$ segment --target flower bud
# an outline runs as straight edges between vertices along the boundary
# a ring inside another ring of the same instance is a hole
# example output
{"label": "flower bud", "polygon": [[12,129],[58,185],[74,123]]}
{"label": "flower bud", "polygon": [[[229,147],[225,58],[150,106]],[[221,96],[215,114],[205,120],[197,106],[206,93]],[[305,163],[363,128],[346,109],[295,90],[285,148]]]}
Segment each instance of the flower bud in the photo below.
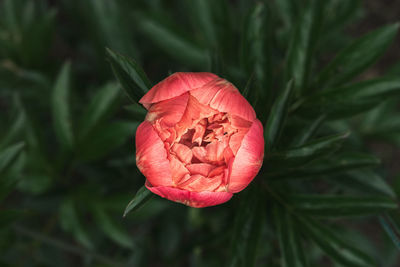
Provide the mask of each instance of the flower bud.
{"label": "flower bud", "polygon": [[247,101],[231,83],[211,73],[175,73],[157,84],[143,96],[140,102],[148,111],[145,121],[138,127],[136,134],[136,160],[138,168],[146,178],[146,187],[154,193],[170,200],[182,203],[192,207],[206,207],[220,204],[229,200],[233,194],[242,190],[249,184],[256,175],[261,167],[263,161],[264,149],[263,128],[261,123],[256,117],[255,111]]}

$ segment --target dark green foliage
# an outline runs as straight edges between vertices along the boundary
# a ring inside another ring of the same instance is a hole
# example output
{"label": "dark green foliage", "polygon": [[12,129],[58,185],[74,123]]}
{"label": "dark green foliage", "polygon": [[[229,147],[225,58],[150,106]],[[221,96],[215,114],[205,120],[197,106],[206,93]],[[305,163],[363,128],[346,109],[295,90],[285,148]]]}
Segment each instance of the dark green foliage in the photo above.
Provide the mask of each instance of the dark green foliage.
{"label": "dark green foliage", "polygon": [[[400,148],[400,87],[398,54],[388,54],[393,60],[378,61],[398,37],[399,24],[395,21],[385,24],[378,21],[370,33],[356,26],[365,13],[363,7],[369,1],[351,0],[316,0],[234,1],[220,0],[170,1],[148,0],[129,1],[86,0],[3,0],[0,6],[0,266],[270,266],[275,267],[342,266],[359,267],[372,266],[393,267],[399,265],[400,223],[398,200],[400,189],[398,169],[398,158],[386,155]],[[265,152],[263,168],[247,189],[237,194],[228,203],[215,207],[195,210],[157,197],[144,186],[145,179],[135,165],[135,131],[147,112],[137,101],[157,82],[177,71],[211,71],[233,83],[252,105],[264,126]]]}

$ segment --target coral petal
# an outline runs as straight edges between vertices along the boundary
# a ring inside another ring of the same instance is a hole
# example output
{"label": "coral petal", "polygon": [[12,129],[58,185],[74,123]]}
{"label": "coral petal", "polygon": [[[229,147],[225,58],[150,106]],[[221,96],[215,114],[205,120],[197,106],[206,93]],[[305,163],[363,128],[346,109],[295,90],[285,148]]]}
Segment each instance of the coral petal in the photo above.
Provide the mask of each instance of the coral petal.
{"label": "coral petal", "polygon": [[247,101],[234,86],[230,83],[224,79],[225,86],[219,90],[210,103],[210,107],[211,107],[221,112],[226,112],[240,117],[248,121],[252,122],[256,119],[256,115],[254,110],[250,104]]}
{"label": "coral petal", "polygon": [[201,161],[204,162],[206,161],[206,157],[207,153],[206,149],[203,147],[194,147],[192,148],[193,156],[194,156]]}
{"label": "coral petal", "polygon": [[219,187],[222,181],[223,175],[218,176],[220,177],[215,177],[211,178],[205,177],[199,174],[196,174],[191,176],[189,180],[185,181],[184,183],[180,183],[177,187],[195,192],[212,191]]}
{"label": "coral petal", "polygon": [[182,162],[186,163],[190,163],[192,159],[193,154],[191,149],[185,145],[177,143],[176,143],[172,146],[172,150]]}
{"label": "coral petal", "polygon": [[168,186],[172,185],[172,178],[168,159],[167,158],[167,152],[165,148],[163,143],[153,127],[149,122],[145,121],[137,127],[136,136],[136,163],[139,169],[143,174],[149,181],[150,183],[155,184],[162,186]]}
{"label": "coral petal", "polygon": [[158,186],[154,187],[150,184],[146,182],[146,187],[151,191],[156,194],[164,198],[193,207],[198,208],[213,206],[221,204],[226,202],[231,199],[233,193],[225,192],[207,192],[209,191],[201,192],[192,192],[176,188],[163,186]]}
{"label": "coral petal", "polygon": [[185,167],[190,171],[191,175],[198,174],[205,176],[209,176],[208,175],[213,168],[215,168],[215,166],[207,163],[193,163],[195,164],[190,164]]}
{"label": "coral petal", "polygon": [[252,180],[257,174],[263,162],[264,151],[263,128],[262,124],[259,120],[255,120],[253,124],[244,138],[238,151],[233,161],[229,167],[230,171],[229,178],[229,192],[235,193],[240,191],[244,189]]}
{"label": "coral petal", "polygon": [[211,81],[218,78],[215,74],[202,72],[194,73],[188,73],[178,72],[171,75],[162,81],[157,84],[152,88],[138,101],[148,109],[152,103],[155,103],[169,99],[179,96],[190,90],[198,88]]}
{"label": "coral petal", "polygon": [[185,93],[181,95],[174,98],[162,101],[154,104],[149,108],[149,112],[147,113],[146,120],[152,122],[156,120],[160,120],[163,127],[169,127],[173,126],[180,121],[186,109],[188,103],[189,97],[189,93]]}
{"label": "coral petal", "polygon": [[174,156],[172,155],[170,155],[169,162],[170,165],[172,178],[175,184],[182,182],[187,174],[190,174],[189,171],[181,161]]}

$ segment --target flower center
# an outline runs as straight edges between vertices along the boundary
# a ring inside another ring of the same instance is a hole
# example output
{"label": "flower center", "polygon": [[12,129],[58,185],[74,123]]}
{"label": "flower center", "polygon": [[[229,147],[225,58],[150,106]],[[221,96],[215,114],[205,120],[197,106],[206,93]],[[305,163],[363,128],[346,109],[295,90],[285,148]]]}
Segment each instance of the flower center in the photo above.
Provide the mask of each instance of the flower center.
{"label": "flower center", "polygon": [[241,142],[252,123],[236,116],[232,116],[228,113],[220,112],[205,105],[200,104],[194,97],[190,96],[185,112],[179,122],[173,125],[163,127],[162,118],[156,119],[154,123],[156,129],[164,143],[165,147],[168,152],[168,157],[173,181],[176,187],[192,191],[226,191],[226,186],[228,183],[228,166],[233,160],[240,146]]}

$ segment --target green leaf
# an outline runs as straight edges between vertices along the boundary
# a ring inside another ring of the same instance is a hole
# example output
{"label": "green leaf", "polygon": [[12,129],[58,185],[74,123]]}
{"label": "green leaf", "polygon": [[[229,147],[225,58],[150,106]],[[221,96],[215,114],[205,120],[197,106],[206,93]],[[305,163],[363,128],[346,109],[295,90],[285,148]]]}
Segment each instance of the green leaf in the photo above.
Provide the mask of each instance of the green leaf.
{"label": "green leaf", "polygon": [[110,83],[101,88],[95,95],[92,100],[87,107],[81,120],[80,125],[80,136],[81,140],[85,138],[97,125],[105,120],[111,111],[113,107],[116,103],[119,95],[119,88],[114,84]]}
{"label": "green leaf", "polygon": [[371,193],[375,193],[382,194],[394,198],[396,195],[391,186],[381,177],[370,170],[358,170],[349,172],[347,175],[340,174],[331,181],[337,182],[346,186],[350,189],[352,189],[363,193],[367,192]]}
{"label": "green leaf", "polygon": [[358,39],[342,50],[338,54],[320,73],[317,78],[317,83],[316,87],[339,85],[348,81],[363,71],[377,60],[385,51],[396,35],[400,24],[396,23],[394,24],[388,25],[369,33]]}
{"label": "green leaf", "polygon": [[377,79],[365,81],[330,89],[317,93],[305,100],[306,101],[302,104],[306,113],[311,114],[315,114],[315,112],[327,114],[331,118],[336,119],[349,117],[368,110],[381,103],[389,97],[396,95],[400,95],[400,79],[397,77],[386,77]]}
{"label": "green leaf", "polygon": [[309,218],[308,219],[301,217],[300,220],[306,235],[311,239],[329,256],[335,261],[347,267],[360,267],[377,266],[372,259],[354,246],[347,240],[342,239],[342,236],[338,234],[329,228],[316,221]]}
{"label": "green leaf", "polygon": [[[254,86],[256,90],[254,97],[259,105],[264,105],[270,101],[272,90],[270,90],[272,82],[272,74],[273,72],[271,64],[271,57],[270,39],[272,38],[271,27],[267,6],[262,3],[257,3],[247,16],[244,26],[241,49],[241,60],[244,68],[249,76],[250,76],[249,81],[253,81],[254,77]],[[245,86],[248,87],[249,83]]]}
{"label": "green leaf", "polygon": [[115,52],[108,48],[106,48],[107,55],[113,71],[115,76],[124,90],[128,96],[132,101],[137,103],[140,99],[152,86],[145,73],[139,65],[132,59],[128,57]]}
{"label": "green leaf", "polygon": [[70,68],[71,64],[68,62],[63,65],[63,66],[57,78],[53,88],[52,99],[52,108],[53,122],[56,134],[62,146],[66,149],[70,150],[73,146],[74,141],[74,137],[72,127],[72,123],[69,105],[70,81]]}
{"label": "green leaf", "polygon": [[0,175],[4,173],[7,169],[13,162],[17,157],[22,150],[24,146],[24,143],[20,142],[10,146],[0,151]]}
{"label": "green leaf", "polygon": [[270,173],[271,178],[275,180],[294,179],[309,179],[322,178],[357,169],[367,168],[370,167],[374,167],[380,164],[380,160],[372,155],[356,153],[343,153],[316,161],[311,165],[305,168],[301,168],[293,170],[285,171],[281,173]]}
{"label": "green leaf", "polygon": [[11,142],[15,140],[17,136],[21,133],[24,128],[26,121],[26,117],[24,112],[20,111],[17,117],[14,121],[15,122],[11,125],[10,129],[7,134],[3,137],[0,143],[0,150]]}
{"label": "green leaf", "polygon": [[290,195],[290,199],[296,208],[305,214],[320,217],[334,218],[337,217],[349,217],[370,215],[381,214],[387,210],[393,210],[398,208],[395,200],[387,197],[358,197],[350,196],[328,195]]}
{"label": "green leaf", "polygon": [[276,161],[284,163],[285,166],[289,166],[301,164],[304,164],[312,160],[321,158],[321,156],[329,154],[333,152],[340,147],[343,142],[349,135],[348,131],[347,133],[337,134],[317,139],[303,145],[286,151],[274,153],[269,155],[271,158],[268,160],[274,162]]}
{"label": "green leaf", "polygon": [[398,250],[400,250],[400,216],[398,211],[394,211],[394,212],[386,214],[385,216],[381,216],[379,217],[379,221],[381,225]]}
{"label": "green leaf", "polygon": [[132,240],[129,236],[129,233],[119,225],[105,212],[103,208],[98,205],[94,205],[94,209],[93,210],[96,221],[99,226],[106,235],[112,240],[121,246],[127,248],[133,248],[133,244]]}
{"label": "green leaf", "polygon": [[122,146],[130,138],[133,140],[135,133],[137,127],[139,123],[137,122],[115,121],[117,122],[105,123],[99,125],[95,133],[92,134],[91,138],[88,139],[79,147],[78,158],[83,161],[88,161],[100,159],[118,147]]}
{"label": "green leaf", "polygon": [[195,19],[195,27],[199,29],[201,34],[203,34],[206,42],[209,47],[215,47],[217,44],[217,36],[215,26],[213,19],[213,6],[214,2],[207,0],[193,0],[195,1],[185,2],[187,5],[187,10],[189,13],[193,12],[191,18]]}
{"label": "green leaf", "polygon": [[74,201],[70,199],[66,199],[61,205],[59,209],[60,222],[63,229],[68,232],[72,234],[78,242],[79,242],[84,246],[89,249],[93,249],[94,247],[92,242],[86,230],[82,225]]}
{"label": "green leaf", "polygon": [[259,239],[262,227],[263,215],[263,206],[261,202],[257,197],[256,189],[251,188],[252,191],[246,191],[247,195],[242,200],[237,213],[234,224],[234,228],[232,236],[231,251],[231,260],[229,266],[255,266]]}
{"label": "green leaf", "polygon": [[281,133],[285,124],[286,119],[290,102],[290,98],[292,91],[293,85],[293,81],[289,81],[285,89],[281,94],[276,100],[270,112],[268,119],[264,128],[264,136],[266,148],[267,151],[271,151],[278,142]]}
{"label": "green leaf", "polygon": [[282,267],[303,267],[308,266],[304,252],[302,246],[300,236],[297,231],[295,227],[295,222],[293,217],[287,212],[286,212],[282,206],[274,205],[274,217],[282,258]]}
{"label": "green leaf", "polygon": [[125,209],[123,216],[124,218],[129,213],[137,210],[147,203],[154,195],[144,186],[142,186],[137,192],[135,195],[135,197],[130,201]]}
{"label": "green leaf", "polygon": [[283,20],[285,27],[291,29],[291,28],[295,28],[295,24],[299,17],[301,12],[300,4],[299,3],[301,2],[294,0],[282,0],[280,1],[274,1],[274,3],[277,7],[277,10],[280,14],[280,16]]}
{"label": "green leaf", "polygon": [[297,95],[301,95],[301,92],[307,87],[309,74],[313,56],[322,23],[324,2],[319,0],[310,0],[309,5],[304,10],[299,20],[296,24],[296,28],[291,39],[286,60],[286,80],[294,79]]}
{"label": "green leaf", "polygon": [[175,32],[170,28],[168,28],[167,24],[143,15],[138,15],[139,26],[143,33],[149,37],[153,42],[167,53],[172,57],[180,61],[184,64],[202,69],[206,67],[209,61],[208,56],[206,50],[199,47],[181,35]]}
{"label": "green leaf", "polygon": [[298,134],[293,142],[293,146],[301,146],[305,144],[312,136],[314,136],[317,131],[325,120],[326,119],[326,115],[322,114],[324,115],[321,115],[311,123],[312,124],[305,128]]}

